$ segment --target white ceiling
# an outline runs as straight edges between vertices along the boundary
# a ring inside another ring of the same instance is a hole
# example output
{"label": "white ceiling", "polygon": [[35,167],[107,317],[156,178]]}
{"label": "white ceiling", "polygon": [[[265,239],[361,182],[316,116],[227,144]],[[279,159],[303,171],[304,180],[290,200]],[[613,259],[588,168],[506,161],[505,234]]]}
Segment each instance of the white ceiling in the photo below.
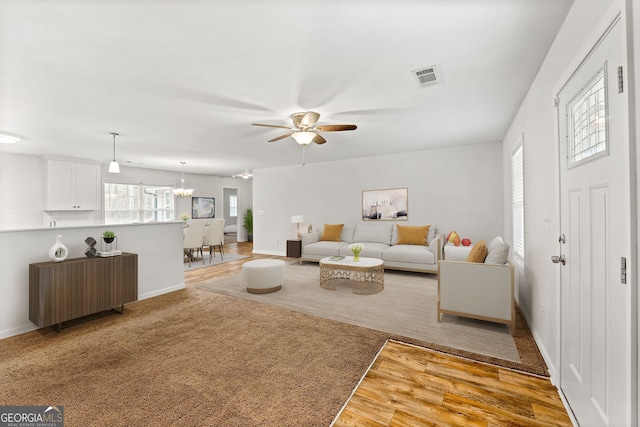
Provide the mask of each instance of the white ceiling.
{"label": "white ceiling", "polygon": [[[23,154],[64,156],[108,162],[112,158],[112,132],[121,133],[116,142],[118,162],[124,165],[179,171],[181,161],[186,161],[185,172],[228,176],[260,168],[302,163],[302,150],[291,137],[270,144],[266,142],[287,130],[251,126],[251,122],[291,125],[290,113],[312,110],[321,114],[318,124],[358,124],[356,131],[322,133],[328,143],[309,146],[305,155],[308,163],[501,140],[535,76],[571,4],[571,0],[267,0],[0,0],[0,131],[24,138],[19,144],[0,144],[0,151]],[[443,83],[420,89],[411,71],[437,63]]]}

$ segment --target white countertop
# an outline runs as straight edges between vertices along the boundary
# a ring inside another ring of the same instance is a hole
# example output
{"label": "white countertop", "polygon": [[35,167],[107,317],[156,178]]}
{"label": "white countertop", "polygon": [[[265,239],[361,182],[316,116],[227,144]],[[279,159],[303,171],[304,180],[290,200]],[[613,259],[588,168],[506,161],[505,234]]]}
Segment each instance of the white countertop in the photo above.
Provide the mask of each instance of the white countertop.
{"label": "white countertop", "polygon": [[125,224],[89,224],[73,226],[40,227],[5,229],[0,229],[0,233],[17,232],[44,231],[61,230],[80,229],[97,228],[112,229],[123,227],[153,225],[158,225],[179,224],[182,226],[183,222],[179,220],[178,221],[162,222],[131,223]]}

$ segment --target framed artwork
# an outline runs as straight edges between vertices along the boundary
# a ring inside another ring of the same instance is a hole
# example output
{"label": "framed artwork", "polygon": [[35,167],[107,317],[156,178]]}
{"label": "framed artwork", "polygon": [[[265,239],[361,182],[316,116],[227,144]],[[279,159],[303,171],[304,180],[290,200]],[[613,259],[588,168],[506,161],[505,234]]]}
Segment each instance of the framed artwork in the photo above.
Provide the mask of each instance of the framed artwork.
{"label": "framed artwork", "polygon": [[192,197],[192,219],[215,218],[215,198],[211,197]]}
{"label": "framed artwork", "polygon": [[408,188],[398,188],[396,189],[370,190],[364,190],[362,193],[362,217],[363,221],[383,221],[387,220],[394,221],[408,221]]}

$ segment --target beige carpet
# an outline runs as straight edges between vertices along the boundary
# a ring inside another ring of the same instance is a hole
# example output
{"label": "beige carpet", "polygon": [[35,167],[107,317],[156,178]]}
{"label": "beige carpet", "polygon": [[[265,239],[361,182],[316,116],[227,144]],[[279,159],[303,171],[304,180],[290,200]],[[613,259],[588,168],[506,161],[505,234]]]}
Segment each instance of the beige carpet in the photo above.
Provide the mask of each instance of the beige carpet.
{"label": "beige carpet", "polygon": [[[0,401],[4,405],[64,405],[65,426],[328,426],[347,399],[387,338],[402,340],[399,336],[208,291],[188,288],[126,305],[123,315],[111,315],[72,326],[57,333],[48,328],[0,340]],[[486,361],[530,371],[546,370],[525,325],[519,318],[516,339],[519,349],[529,347],[530,351],[521,352],[522,365],[490,357]],[[408,339],[420,345],[477,359],[483,357],[430,343]]]}
{"label": "beige carpet", "polygon": [[246,286],[242,283],[241,274],[199,285],[199,289],[268,304],[325,318],[373,329],[413,339],[432,343],[507,361],[521,363],[517,347],[508,327],[504,325],[446,315],[439,324],[436,316],[437,282],[433,276],[419,273],[385,271],[385,288],[382,292],[371,295],[354,295],[348,282],[338,285],[336,291],[322,289],[319,285],[319,267],[315,264],[287,264],[285,283],[280,291],[268,294],[251,294],[246,292]]}
{"label": "beige carpet", "polygon": [[107,316],[67,328],[58,333],[48,328],[0,340],[0,401],[2,405],[64,405],[65,426],[328,426],[350,394],[387,338],[384,333],[253,302],[194,289],[185,289],[124,306],[124,314]]}

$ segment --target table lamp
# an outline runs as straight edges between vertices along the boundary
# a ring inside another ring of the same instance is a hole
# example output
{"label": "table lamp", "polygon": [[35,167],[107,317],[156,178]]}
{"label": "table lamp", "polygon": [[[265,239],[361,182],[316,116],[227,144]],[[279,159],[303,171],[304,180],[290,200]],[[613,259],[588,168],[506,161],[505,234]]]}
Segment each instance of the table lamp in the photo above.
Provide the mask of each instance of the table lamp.
{"label": "table lamp", "polygon": [[297,226],[297,239],[300,240],[301,238],[301,234],[299,230],[299,224],[304,222],[304,218],[303,215],[293,215],[291,218],[291,223],[295,223]]}

